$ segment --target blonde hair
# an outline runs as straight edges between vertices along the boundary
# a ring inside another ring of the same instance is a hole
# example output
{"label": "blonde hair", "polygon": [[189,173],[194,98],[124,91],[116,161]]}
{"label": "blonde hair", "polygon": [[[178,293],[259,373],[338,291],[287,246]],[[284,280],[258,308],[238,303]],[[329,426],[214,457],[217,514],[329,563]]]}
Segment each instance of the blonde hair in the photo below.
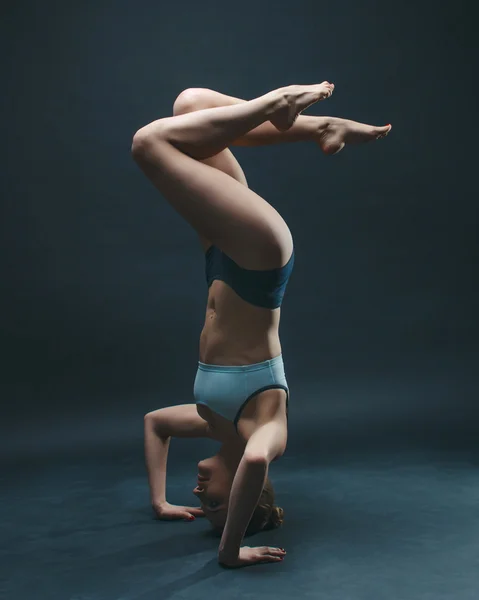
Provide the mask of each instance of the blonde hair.
{"label": "blonde hair", "polygon": [[[280,527],[284,521],[284,510],[280,507],[274,504],[275,495],[273,487],[269,478],[267,478],[258,503],[251,518],[244,536],[252,535],[261,531],[274,529]],[[222,535],[223,527],[214,527],[213,530],[218,536]]]}
{"label": "blonde hair", "polygon": [[273,487],[269,478],[267,478],[261,495],[246,531],[245,535],[251,535],[264,530],[268,530],[280,527],[283,523],[284,519],[284,510],[280,507],[274,504],[275,497]]}

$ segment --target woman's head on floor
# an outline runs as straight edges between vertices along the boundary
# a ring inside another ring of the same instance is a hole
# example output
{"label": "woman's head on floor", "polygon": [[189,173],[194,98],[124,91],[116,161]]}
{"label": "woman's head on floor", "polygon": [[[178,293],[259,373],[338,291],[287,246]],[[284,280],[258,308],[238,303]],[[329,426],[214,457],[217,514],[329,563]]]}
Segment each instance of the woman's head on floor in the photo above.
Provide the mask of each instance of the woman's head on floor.
{"label": "woman's head on floor", "polygon": [[[197,486],[193,489],[193,493],[200,501],[205,515],[217,533],[221,534],[225,525],[231,488],[240,458],[226,457],[220,453],[198,463],[198,475]],[[267,478],[260,497],[249,524],[245,535],[251,535],[260,531],[279,527],[283,522],[284,510],[274,504],[275,496],[273,487],[269,478]]]}

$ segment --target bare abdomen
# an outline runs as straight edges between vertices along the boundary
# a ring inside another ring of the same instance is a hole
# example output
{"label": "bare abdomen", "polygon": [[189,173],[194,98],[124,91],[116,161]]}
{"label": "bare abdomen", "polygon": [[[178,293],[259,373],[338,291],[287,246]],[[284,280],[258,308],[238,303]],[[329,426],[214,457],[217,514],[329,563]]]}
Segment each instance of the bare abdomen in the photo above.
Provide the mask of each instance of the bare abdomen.
{"label": "bare abdomen", "polygon": [[228,286],[221,281],[214,281],[209,291],[205,322],[200,338],[199,360],[204,363],[224,365],[241,365],[257,363],[275,357],[281,353],[279,334],[280,308],[272,310],[254,306],[244,301]]}

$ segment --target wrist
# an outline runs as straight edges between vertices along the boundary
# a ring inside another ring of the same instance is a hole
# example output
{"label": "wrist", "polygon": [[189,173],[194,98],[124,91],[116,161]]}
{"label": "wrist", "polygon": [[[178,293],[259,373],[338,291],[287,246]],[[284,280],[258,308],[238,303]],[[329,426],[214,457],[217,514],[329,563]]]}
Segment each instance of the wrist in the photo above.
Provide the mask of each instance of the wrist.
{"label": "wrist", "polygon": [[221,539],[218,549],[218,556],[225,560],[233,558],[236,558],[239,554],[240,549],[241,545],[241,541],[232,543],[232,541],[229,542],[225,539]]}
{"label": "wrist", "polygon": [[166,503],[167,502],[165,497],[151,497],[151,502],[152,506],[158,507]]}
{"label": "wrist", "polygon": [[238,559],[239,553],[239,549],[236,551],[218,551],[218,562],[222,563],[227,565],[233,563]]}

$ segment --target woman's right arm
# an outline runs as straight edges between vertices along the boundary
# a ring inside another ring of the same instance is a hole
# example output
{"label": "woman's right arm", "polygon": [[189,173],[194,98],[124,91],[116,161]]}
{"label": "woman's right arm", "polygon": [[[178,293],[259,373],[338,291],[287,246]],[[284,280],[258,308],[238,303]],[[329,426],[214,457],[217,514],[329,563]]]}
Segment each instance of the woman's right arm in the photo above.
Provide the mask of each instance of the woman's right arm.
{"label": "woman's right arm", "polygon": [[161,435],[158,428],[159,424],[156,413],[161,411],[156,411],[145,415],[144,439],[145,449],[145,456],[150,492],[150,499],[153,507],[157,506],[166,501],[166,472],[168,455],[171,437]]}
{"label": "woman's right arm", "polygon": [[191,510],[187,507],[176,507],[184,510],[172,514],[171,508],[166,499],[166,476],[168,455],[171,437],[211,437],[208,427],[208,423],[198,415],[195,404],[187,404],[168,407],[151,412],[145,415],[144,426],[145,457],[149,483],[151,503],[155,511],[160,518],[182,518],[186,511],[201,517],[202,512],[199,508]]}

